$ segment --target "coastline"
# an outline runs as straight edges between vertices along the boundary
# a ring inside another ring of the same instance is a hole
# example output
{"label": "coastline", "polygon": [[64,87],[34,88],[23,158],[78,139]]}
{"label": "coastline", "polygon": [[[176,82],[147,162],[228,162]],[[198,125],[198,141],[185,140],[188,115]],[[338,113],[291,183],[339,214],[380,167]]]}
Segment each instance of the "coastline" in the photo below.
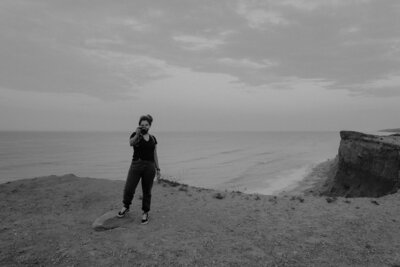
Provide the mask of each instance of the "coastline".
{"label": "coastline", "polygon": [[[192,132],[178,135],[161,133],[156,132],[157,137],[164,143],[159,155],[162,162],[164,175],[188,184],[210,188],[255,192],[260,189],[259,193],[272,194],[275,189],[280,189],[287,185],[286,180],[301,178],[303,173],[293,174],[298,169],[336,154],[339,137],[337,132],[320,133],[316,132],[303,133],[291,132],[276,133],[248,132],[249,136],[233,132],[219,133],[198,133]],[[131,147],[127,146],[126,139],[126,134],[90,133],[41,133],[33,134],[20,132],[2,137],[3,144],[0,171],[0,183],[13,180],[52,175],[61,175],[71,172],[80,177],[93,177],[114,180],[125,180],[132,155]],[[182,145],[178,150],[172,145],[183,141]],[[289,138],[292,146],[286,146]],[[278,185],[283,182],[283,187]]]}
{"label": "coastline", "polygon": [[96,232],[91,227],[92,222],[101,215],[111,210],[117,211],[121,206],[121,197],[124,181],[115,181],[91,178],[82,178],[70,175],[41,177],[10,182],[0,185],[0,203],[2,224],[0,231],[1,248],[0,253],[0,265],[53,265],[64,266],[79,265],[86,266],[135,265],[148,266],[161,265],[202,266],[216,265],[313,266],[372,266],[394,266],[400,263],[400,232],[398,228],[400,214],[396,211],[400,203],[400,193],[377,198],[338,198],[328,203],[327,198],[304,194],[299,195],[273,196],[220,191],[193,187],[165,180],[154,184],[150,224],[140,226],[140,185],[135,196],[131,212],[133,222],[122,227],[102,232]]}
{"label": "coastline", "polygon": [[319,195],[329,184],[332,180],[335,174],[338,158],[336,157],[331,159],[327,159],[326,161],[320,162],[309,168],[305,176],[300,180],[284,189],[278,194],[279,196],[286,195],[308,195],[310,194],[315,195]]}

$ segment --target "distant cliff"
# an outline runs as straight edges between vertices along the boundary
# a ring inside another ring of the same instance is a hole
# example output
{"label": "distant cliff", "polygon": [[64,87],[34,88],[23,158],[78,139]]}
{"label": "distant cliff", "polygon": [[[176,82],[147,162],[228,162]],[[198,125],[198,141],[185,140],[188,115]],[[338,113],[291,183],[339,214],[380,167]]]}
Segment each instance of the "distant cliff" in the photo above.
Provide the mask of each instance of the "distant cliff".
{"label": "distant cliff", "polygon": [[386,129],[380,130],[380,132],[384,132],[395,133],[400,133],[400,128],[397,128],[393,129]]}
{"label": "distant cliff", "polygon": [[381,136],[369,135],[357,132],[349,131],[340,131],[341,140],[338,155],[338,162],[335,176],[331,181],[324,194],[334,196],[359,197],[377,197],[396,192],[400,187],[400,136],[395,135],[387,136]]}

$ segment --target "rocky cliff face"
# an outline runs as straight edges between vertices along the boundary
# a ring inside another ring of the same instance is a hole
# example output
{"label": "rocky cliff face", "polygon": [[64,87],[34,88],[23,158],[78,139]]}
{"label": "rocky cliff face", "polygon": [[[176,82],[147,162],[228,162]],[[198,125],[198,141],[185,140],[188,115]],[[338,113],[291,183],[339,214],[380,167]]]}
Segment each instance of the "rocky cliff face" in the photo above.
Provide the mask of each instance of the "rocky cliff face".
{"label": "rocky cliff face", "polygon": [[349,131],[340,131],[341,141],[338,154],[338,162],[335,176],[325,194],[335,196],[358,197],[377,197],[396,192],[400,187],[400,136],[393,135],[391,136],[378,136]]}

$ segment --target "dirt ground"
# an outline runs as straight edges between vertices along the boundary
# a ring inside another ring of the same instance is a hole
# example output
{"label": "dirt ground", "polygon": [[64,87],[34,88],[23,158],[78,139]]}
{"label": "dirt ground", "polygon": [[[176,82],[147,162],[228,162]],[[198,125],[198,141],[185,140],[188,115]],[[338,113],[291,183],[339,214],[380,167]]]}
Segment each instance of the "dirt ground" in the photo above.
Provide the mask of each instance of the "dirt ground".
{"label": "dirt ground", "polygon": [[140,225],[141,189],[139,185],[131,211],[134,221],[126,226],[101,232],[94,231],[91,226],[96,218],[108,211],[120,209],[124,182],[89,178],[80,178],[73,175],[43,177],[0,184],[0,266],[393,266],[400,266],[400,193],[378,198],[331,198],[300,194],[279,196],[249,195],[238,192],[220,192],[165,182],[155,183],[153,190],[152,208],[148,225]]}

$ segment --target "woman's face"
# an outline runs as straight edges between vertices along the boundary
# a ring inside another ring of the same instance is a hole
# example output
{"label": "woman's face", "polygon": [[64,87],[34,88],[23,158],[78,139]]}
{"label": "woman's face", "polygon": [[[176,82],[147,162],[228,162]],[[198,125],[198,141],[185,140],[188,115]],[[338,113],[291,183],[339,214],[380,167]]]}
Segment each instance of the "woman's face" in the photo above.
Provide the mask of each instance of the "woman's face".
{"label": "woman's face", "polygon": [[144,120],[141,121],[139,126],[142,128],[144,128],[146,133],[148,132],[151,126],[150,125],[148,121]]}

